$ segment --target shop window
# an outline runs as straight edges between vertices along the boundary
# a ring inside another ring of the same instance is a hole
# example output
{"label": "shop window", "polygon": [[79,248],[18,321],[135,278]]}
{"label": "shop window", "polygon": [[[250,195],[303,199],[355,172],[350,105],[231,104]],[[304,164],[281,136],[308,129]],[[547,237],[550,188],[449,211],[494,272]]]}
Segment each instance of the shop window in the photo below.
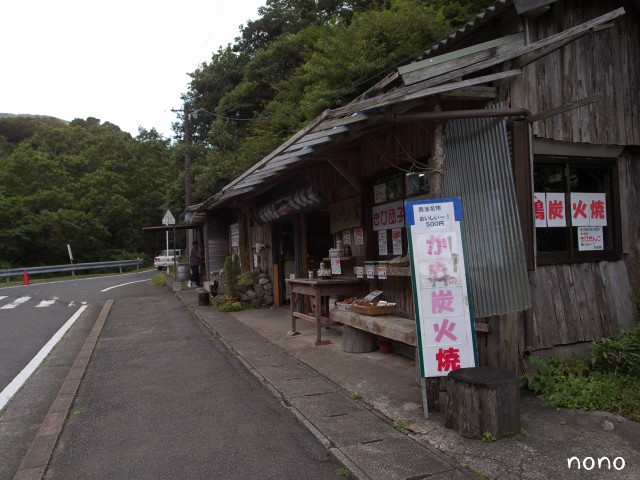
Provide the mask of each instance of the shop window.
{"label": "shop window", "polygon": [[406,255],[408,242],[404,219],[404,200],[424,196],[429,192],[428,177],[425,171],[398,174],[398,173],[383,177],[373,182],[373,225],[377,247],[376,252],[378,256],[393,256]]}
{"label": "shop window", "polygon": [[535,156],[534,161],[534,209],[537,264],[555,264],[620,259],[620,221],[616,163],[615,159],[572,157]]}

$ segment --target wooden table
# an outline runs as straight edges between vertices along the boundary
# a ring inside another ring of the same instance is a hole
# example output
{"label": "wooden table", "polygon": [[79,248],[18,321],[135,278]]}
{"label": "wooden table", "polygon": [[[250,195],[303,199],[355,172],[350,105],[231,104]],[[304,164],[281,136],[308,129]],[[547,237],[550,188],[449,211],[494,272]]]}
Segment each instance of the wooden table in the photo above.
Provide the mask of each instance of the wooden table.
{"label": "wooden table", "polygon": [[[331,344],[330,340],[321,341],[321,331],[322,325],[330,325],[334,323],[328,316],[328,300],[331,295],[335,295],[354,296],[361,295],[366,284],[362,279],[343,277],[339,278],[324,279],[314,278],[287,279],[291,289],[291,310],[292,326],[291,335],[299,334],[296,328],[296,319],[300,318],[304,320],[316,323],[316,332],[317,334],[316,345]],[[297,303],[306,296],[315,298],[315,315],[311,315],[297,311]],[[323,316],[323,307],[326,314]]]}

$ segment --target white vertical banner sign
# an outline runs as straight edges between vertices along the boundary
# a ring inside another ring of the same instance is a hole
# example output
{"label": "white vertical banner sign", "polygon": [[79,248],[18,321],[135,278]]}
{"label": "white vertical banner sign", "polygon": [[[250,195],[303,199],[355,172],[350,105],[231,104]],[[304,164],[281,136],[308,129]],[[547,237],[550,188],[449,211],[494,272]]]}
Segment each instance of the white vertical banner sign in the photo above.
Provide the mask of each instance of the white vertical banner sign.
{"label": "white vertical banner sign", "polygon": [[467,274],[464,248],[462,202],[460,198],[407,201],[405,205],[405,215],[408,232],[411,263],[414,305],[415,309],[421,370],[421,377],[433,377],[446,376],[449,372],[460,368],[475,367],[478,363],[470,284]]}

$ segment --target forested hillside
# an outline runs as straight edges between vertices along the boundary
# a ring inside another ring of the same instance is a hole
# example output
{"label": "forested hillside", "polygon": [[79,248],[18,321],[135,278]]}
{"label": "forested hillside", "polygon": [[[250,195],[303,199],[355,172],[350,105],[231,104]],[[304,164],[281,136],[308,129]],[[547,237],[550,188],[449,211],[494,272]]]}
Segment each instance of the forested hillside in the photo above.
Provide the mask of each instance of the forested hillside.
{"label": "forested hillside", "polygon": [[97,119],[75,120],[69,124],[51,119],[16,117],[0,119],[0,261],[2,267],[65,263],[69,262],[66,244],[71,244],[76,261],[84,262],[122,258],[134,258],[145,253],[150,254],[162,246],[155,237],[145,236],[141,227],[159,224],[170,198],[180,198],[175,180],[180,165],[172,159],[169,142],[153,131],[140,133],[135,139],[111,123],[100,124]]}
{"label": "forested hillside", "polygon": [[[234,42],[220,48],[193,73],[182,99],[189,118],[194,204],[207,199],[326,109],[344,104],[365,91],[398,66],[416,58],[420,52],[492,4],[491,0],[458,1],[438,0],[268,0],[256,19],[241,27]],[[108,260],[154,253],[163,246],[162,237],[143,233],[141,227],[158,224],[167,207],[177,215],[185,210],[183,164],[185,120],[184,114],[174,126],[176,138],[167,140],[154,131],[141,131],[135,139],[115,125],[92,118],[67,123],[47,117],[0,117],[0,268],[68,262],[66,244],[72,245],[76,261]]]}

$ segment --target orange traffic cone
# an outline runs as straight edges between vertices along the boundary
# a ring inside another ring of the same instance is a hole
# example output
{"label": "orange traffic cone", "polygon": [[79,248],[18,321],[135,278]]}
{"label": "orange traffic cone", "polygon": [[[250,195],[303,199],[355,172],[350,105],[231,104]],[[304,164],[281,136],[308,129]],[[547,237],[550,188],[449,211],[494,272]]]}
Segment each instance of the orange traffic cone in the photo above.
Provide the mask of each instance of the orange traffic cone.
{"label": "orange traffic cone", "polygon": [[29,277],[28,274],[27,269],[24,269],[24,274],[23,285],[30,285]]}

